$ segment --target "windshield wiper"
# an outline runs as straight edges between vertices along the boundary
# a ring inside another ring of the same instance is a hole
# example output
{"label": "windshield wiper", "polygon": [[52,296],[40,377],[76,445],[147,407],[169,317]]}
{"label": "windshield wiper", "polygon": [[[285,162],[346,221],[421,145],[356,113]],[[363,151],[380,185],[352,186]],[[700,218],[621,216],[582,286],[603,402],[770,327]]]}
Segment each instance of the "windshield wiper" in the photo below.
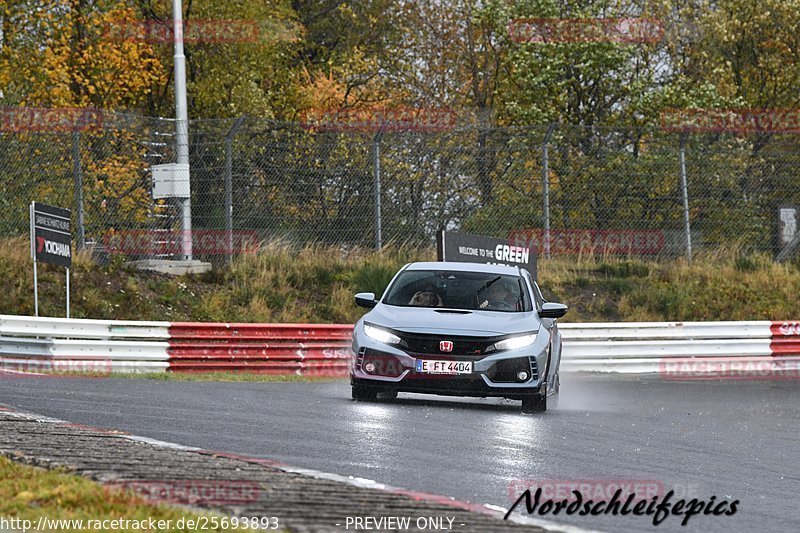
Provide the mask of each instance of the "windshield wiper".
{"label": "windshield wiper", "polygon": [[481,287],[477,290],[477,294],[479,295],[491,285],[499,280],[503,277],[499,275],[498,276],[489,281],[488,281]]}

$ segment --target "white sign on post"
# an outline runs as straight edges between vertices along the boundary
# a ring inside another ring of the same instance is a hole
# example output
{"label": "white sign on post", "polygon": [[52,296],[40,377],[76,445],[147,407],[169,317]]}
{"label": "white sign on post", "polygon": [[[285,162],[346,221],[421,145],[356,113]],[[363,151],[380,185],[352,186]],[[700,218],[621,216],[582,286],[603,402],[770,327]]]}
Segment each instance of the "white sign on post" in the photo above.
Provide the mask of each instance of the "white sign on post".
{"label": "white sign on post", "polygon": [[38,262],[60,265],[66,268],[66,317],[70,318],[70,271],[72,260],[71,229],[71,214],[70,210],[34,202],[30,203],[30,228],[31,256],[33,260],[35,313],[38,317]]}
{"label": "white sign on post", "polygon": [[797,208],[783,207],[779,209],[779,221],[780,225],[779,234],[781,246],[785,246],[793,240],[797,232]]}

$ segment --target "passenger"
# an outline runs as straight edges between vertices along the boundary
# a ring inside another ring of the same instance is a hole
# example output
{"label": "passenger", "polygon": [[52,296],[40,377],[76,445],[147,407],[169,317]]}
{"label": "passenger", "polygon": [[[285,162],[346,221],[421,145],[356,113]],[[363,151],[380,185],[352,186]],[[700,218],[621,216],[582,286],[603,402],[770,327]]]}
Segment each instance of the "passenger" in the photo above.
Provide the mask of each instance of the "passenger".
{"label": "passenger", "polygon": [[421,290],[416,292],[409,301],[409,305],[425,307],[443,307],[443,302],[441,296],[438,294],[434,285],[429,284],[424,286]]}

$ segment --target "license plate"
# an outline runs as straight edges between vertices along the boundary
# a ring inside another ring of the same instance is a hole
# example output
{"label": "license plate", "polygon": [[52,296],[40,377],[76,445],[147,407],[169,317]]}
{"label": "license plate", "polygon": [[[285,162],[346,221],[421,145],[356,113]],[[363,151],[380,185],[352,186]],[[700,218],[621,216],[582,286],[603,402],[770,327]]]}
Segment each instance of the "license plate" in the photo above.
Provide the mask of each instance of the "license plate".
{"label": "license plate", "polygon": [[426,360],[418,359],[416,362],[416,370],[418,373],[441,374],[449,374],[453,375],[464,374],[472,374],[473,362],[469,361],[456,361],[434,360]]}

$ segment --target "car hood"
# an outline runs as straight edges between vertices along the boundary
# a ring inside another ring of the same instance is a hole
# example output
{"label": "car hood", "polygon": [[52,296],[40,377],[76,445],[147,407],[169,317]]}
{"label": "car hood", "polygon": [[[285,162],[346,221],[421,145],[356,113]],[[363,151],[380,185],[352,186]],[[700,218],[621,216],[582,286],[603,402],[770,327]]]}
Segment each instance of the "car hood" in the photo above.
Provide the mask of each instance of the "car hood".
{"label": "car hood", "polygon": [[391,306],[380,303],[363,317],[365,322],[379,326],[410,332],[428,333],[445,331],[451,333],[460,332],[465,335],[474,336],[491,336],[538,331],[540,323],[537,313],[533,312],[516,313],[512,312],[483,311],[479,310],[466,312],[441,308],[436,309],[430,308]]}

